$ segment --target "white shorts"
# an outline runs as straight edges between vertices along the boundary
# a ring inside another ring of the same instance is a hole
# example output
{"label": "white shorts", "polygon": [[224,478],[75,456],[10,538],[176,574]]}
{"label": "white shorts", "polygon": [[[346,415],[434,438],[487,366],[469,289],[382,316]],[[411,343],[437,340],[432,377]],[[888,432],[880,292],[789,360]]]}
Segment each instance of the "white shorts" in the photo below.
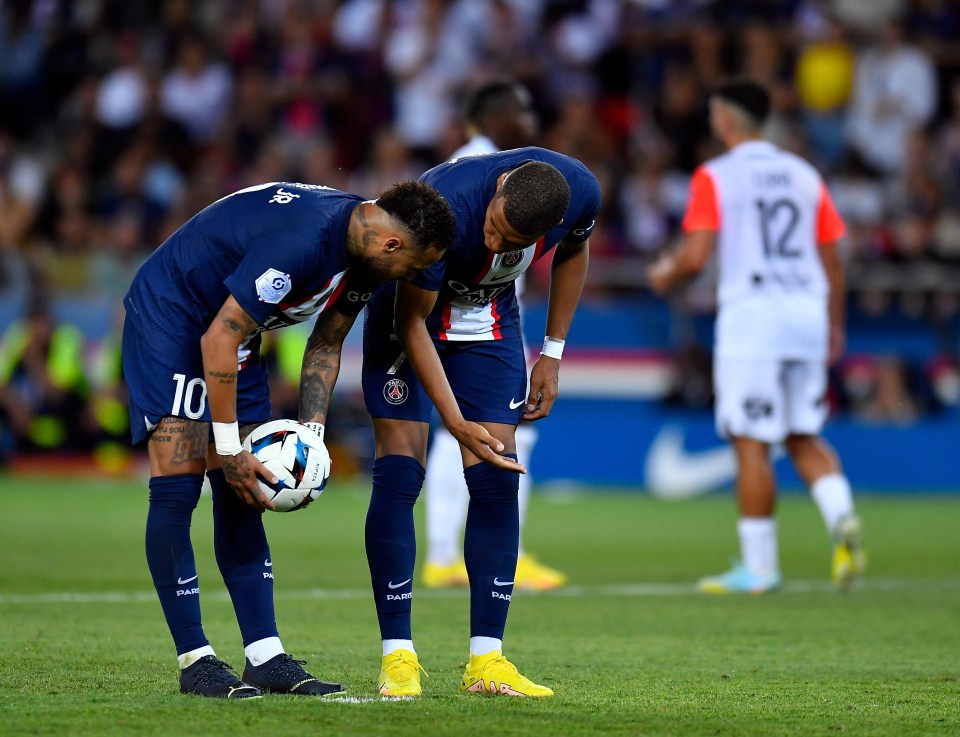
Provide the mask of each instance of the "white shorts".
{"label": "white shorts", "polygon": [[718,435],[727,438],[743,437],[769,443],[780,443],[790,434],[819,435],[828,414],[827,391],[827,367],[824,361],[804,361],[767,359],[723,358],[717,357],[714,362],[715,414]]}

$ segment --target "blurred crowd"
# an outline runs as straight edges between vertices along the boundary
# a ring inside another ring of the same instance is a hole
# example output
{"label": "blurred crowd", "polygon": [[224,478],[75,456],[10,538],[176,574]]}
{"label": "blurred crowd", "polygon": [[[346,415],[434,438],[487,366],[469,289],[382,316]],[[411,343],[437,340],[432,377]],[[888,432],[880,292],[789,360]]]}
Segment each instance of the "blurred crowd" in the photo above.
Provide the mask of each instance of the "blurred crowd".
{"label": "blurred crowd", "polygon": [[[512,76],[530,88],[541,123],[541,145],[578,157],[596,174],[604,189],[604,209],[594,239],[588,299],[641,291],[646,263],[676,237],[693,167],[716,152],[707,127],[706,94],[725,75],[746,75],[769,86],[776,106],[769,137],[813,161],[823,171],[851,233],[847,243],[851,305],[879,321],[894,313],[932,325],[945,337],[939,363],[953,377],[960,298],[960,3],[950,0],[337,0],[1,0],[0,22],[0,290],[28,282],[33,294],[15,328],[22,331],[45,312],[51,295],[98,293],[121,297],[136,267],[165,237],[206,204],[242,187],[266,181],[293,180],[324,184],[369,197],[444,160],[465,139],[460,106],[468,89],[495,76]],[[928,366],[895,368],[896,360],[879,357],[857,376],[872,375],[870,396],[881,394],[890,373],[934,375]],[[7,417],[16,416],[9,383],[24,362],[9,334],[0,353]],[[677,303],[682,309],[710,309],[710,290],[700,286]],[[905,379],[899,382],[917,411],[922,407]]]}

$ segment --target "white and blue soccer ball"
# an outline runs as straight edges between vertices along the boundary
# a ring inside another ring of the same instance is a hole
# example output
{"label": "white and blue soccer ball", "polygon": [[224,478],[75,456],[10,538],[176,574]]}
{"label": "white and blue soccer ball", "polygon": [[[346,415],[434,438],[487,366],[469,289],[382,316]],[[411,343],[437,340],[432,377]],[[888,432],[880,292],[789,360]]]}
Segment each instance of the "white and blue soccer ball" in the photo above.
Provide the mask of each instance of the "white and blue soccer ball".
{"label": "white and blue soccer ball", "polygon": [[279,480],[274,486],[260,478],[261,491],[276,505],[277,512],[287,512],[302,509],[319,497],[325,486],[331,472],[331,459],[322,439],[311,429],[292,420],[283,419],[267,422],[251,432],[243,442],[243,447],[255,455]]}

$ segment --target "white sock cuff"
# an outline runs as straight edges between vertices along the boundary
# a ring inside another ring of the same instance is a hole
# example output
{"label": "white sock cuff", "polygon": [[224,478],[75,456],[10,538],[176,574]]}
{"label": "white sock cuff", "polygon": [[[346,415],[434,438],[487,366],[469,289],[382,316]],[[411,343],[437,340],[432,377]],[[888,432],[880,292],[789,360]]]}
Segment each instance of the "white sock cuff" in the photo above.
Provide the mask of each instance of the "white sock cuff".
{"label": "white sock cuff", "polygon": [[178,655],[178,665],[181,670],[188,667],[200,659],[209,655],[215,655],[215,651],[209,644],[191,651]]}
{"label": "white sock cuff", "polygon": [[811,495],[820,511],[826,526],[831,535],[835,533],[837,525],[841,519],[853,513],[854,509],[852,491],[848,480],[843,474],[833,473],[818,478],[811,486]]}
{"label": "white sock cuff", "polygon": [[740,517],[737,524],[738,532],[742,535],[765,535],[772,531],[776,532],[776,519],[773,517]]}
{"label": "white sock cuff", "polygon": [[284,652],[283,646],[279,637],[269,637],[254,642],[248,645],[244,648],[245,656],[253,666],[258,666],[266,662],[276,656]]}
{"label": "white sock cuff", "polygon": [[387,655],[396,650],[400,649],[404,649],[414,653],[416,652],[414,648],[412,640],[400,639],[382,639],[383,655]]}
{"label": "white sock cuff", "polygon": [[494,651],[502,651],[502,640],[496,638],[477,636],[470,638],[470,652],[471,656],[478,656],[485,655]]}

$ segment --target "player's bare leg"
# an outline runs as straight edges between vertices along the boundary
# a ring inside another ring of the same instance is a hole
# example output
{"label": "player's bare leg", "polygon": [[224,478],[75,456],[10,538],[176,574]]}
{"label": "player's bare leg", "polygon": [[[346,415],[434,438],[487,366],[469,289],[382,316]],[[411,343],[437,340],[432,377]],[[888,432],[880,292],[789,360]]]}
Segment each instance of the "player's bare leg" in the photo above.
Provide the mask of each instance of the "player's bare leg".
{"label": "player's bare leg", "polygon": [[778,589],[781,582],[779,566],[777,530],[774,515],[776,491],[772,465],[769,456],[769,444],[741,436],[732,440],[738,464],[737,486],[740,517],[738,525],[742,562],[727,573],[702,579],[698,584],[701,590],[711,593],[762,593]]}
{"label": "player's bare leg", "polygon": [[790,435],[786,441],[786,447],[798,474],[808,487],[834,543],[832,575],[835,584],[842,589],[850,588],[858,579],[866,567],[866,557],[862,547],[862,524],[855,512],[850,484],[842,472],[841,465],[834,449],[823,439],[815,435]]}

